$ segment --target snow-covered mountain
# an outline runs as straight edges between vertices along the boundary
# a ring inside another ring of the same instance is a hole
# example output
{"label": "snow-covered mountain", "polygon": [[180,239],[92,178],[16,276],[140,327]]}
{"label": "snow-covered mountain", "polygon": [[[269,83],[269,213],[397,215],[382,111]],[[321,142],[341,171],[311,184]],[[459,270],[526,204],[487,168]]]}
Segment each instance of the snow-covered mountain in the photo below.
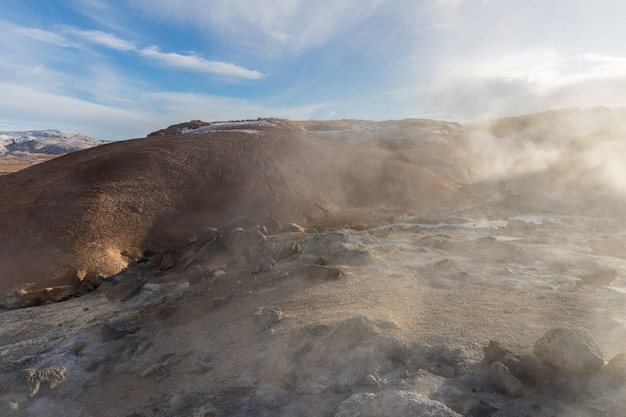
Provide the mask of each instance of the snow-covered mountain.
{"label": "snow-covered mountain", "polygon": [[0,156],[7,155],[22,156],[27,153],[34,154],[42,154],[61,155],[89,148],[109,142],[95,139],[77,132],[62,130],[36,130],[32,131],[0,132]]}

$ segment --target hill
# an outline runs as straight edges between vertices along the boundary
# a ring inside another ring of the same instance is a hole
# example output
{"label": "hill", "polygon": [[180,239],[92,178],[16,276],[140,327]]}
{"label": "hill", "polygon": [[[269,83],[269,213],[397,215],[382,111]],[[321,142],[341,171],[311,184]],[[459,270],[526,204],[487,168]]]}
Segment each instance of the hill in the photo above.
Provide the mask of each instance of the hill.
{"label": "hill", "polygon": [[38,294],[39,303],[55,297],[54,292],[41,295],[42,289],[69,286],[81,287],[97,277],[115,274],[148,251],[155,251],[199,233],[206,226],[217,226],[237,216],[248,215],[262,224],[298,222],[309,228],[320,228],[376,219],[398,209],[457,205],[466,195],[456,182],[424,168],[397,159],[394,154],[380,150],[328,142],[291,128],[264,122],[240,129],[214,130],[117,142],[63,156],[0,179],[0,193],[7,199],[0,209],[0,233],[5,244],[0,250],[0,257],[5,260],[0,267],[1,293]]}

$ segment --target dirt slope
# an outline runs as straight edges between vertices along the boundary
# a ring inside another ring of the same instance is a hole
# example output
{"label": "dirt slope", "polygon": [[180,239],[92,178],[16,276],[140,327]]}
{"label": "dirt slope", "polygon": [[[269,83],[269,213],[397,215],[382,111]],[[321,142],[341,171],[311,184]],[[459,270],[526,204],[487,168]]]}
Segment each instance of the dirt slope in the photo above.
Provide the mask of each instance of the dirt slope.
{"label": "dirt slope", "polygon": [[118,142],[64,156],[19,172],[0,177],[0,238],[3,244],[0,248],[0,293],[21,288],[34,289],[69,284],[80,286],[82,280],[100,275],[107,276],[116,273],[148,249],[154,250],[192,235],[204,227],[218,225],[238,215],[246,214],[265,224],[271,222],[298,222],[309,227],[320,227],[376,217],[375,209],[386,208],[451,206],[457,204],[461,192],[455,182],[412,164],[396,160],[393,153],[327,142],[293,129],[275,126],[260,126],[256,129],[213,131]]}

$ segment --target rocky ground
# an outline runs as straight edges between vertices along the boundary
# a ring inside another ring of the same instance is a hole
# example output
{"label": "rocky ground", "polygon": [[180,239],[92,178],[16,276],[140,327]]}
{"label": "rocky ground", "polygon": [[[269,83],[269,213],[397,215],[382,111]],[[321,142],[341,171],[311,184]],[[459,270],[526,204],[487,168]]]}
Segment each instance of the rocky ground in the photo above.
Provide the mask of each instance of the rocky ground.
{"label": "rocky ground", "polygon": [[147,256],[90,293],[60,303],[2,312],[0,405],[3,415],[28,416],[397,416],[622,416],[625,408],[626,348],[626,265],[621,244],[626,236],[618,220],[530,212],[529,216],[477,217],[475,210],[449,211],[429,210],[392,217],[386,223],[327,231],[306,231],[296,225],[266,227],[246,217],[190,237],[186,243]]}
{"label": "rocky ground", "polygon": [[[204,217],[202,228],[188,228],[158,246],[142,243],[143,253],[112,276],[93,277],[88,288],[57,294],[62,302],[0,311],[0,416],[112,416],[135,417],[310,416],[623,417],[626,406],[626,249],[625,208],[618,183],[604,184],[606,171],[588,164],[578,151],[588,144],[618,144],[615,130],[600,136],[570,136],[577,147],[560,159],[548,152],[554,145],[532,137],[533,145],[520,148],[519,155],[479,153],[458,125],[420,121],[389,125],[346,121],[298,129],[298,135],[317,128],[327,140],[359,139],[353,131],[367,131],[362,145],[376,149],[362,158],[385,154],[385,167],[403,167],[405,187],[417,177],[450,187],[445,194],[431,193],[441,203],[387,207],[366,193],[398,182],[373,182],[366,176],[356,199],[293,198],[304,190],[285,182],[274,187],[276,201],[323,202],[307,215],[316,221],[292,223],[272,216],[233,215]],[[115,232],[107,239],[150,231],[110,216],[146,219],[160,208],[148,199],[160,183],[174,189],[207,190],[181,180],[183,173],[201,171],[202,159],[192,160],[209,142],[213,153],[221,142],[272,144],[270,137],[250,132],[250,125],[229,135],[214,132],[216,125],[198,123],[176,127],[176,136],[126,143],[123,159],[112,146],[40,167],[44,174],[79,165],[84,184],[72,190],[85,208],[93,221],[71,231],[90,239],[106,237],[107,227]],[[566,130],[560,114],[533,119],[515,118],[490,127],[499,145],[509,150],[525,143],[508,128],[545,132],[545,122]],[[317,192],[338,192],[332,178],[355,182],[355,175],[341,171],[336,164]],[[298,153],[286,153],[293,179],[310,168]],[[263,172],[277,159],[264,159],[294,138],[291,126],[278,147],[260,150]],[[163,227],[197,213],[196,206],[177,206],[180,211],[157,224]],[[328,145],[303,138],[307,157]],[[509,171],[486,171],[496,156],[506,160]],[[179,183],[156,177],[164,161],[175,162],[167,172]],[[38,170],[6,180],[35,184]],[[136,183],[127,193],[124,179],[115,174],[121,169]],[[193,140],[182,138],[182,129],[202,129]],[[85,256],[103,256],[96,246],[77,252]],[[49,301],[22,297],[16,307]],[[40,227],[56,219],[49,213],[38,218]],[[337,202],[358,203],[349,210],[336,210]],[[98,174],[95,186],[84,179],[91,170]],[[608,153],[602,167],[617,167]],[[581,115],[566,114],[579,128]],[[304,175],[297,185],[316,183]],[[58,201],[50,210],[68,211]],[[351,162],[361,175],[370,171]],[[413,171],[409,165],[418,165],[430,171]],[[542,156],[528,167],[533,153]],[[125,211],[132,204],[142,212]],[[256,179],[265,196],[270,192]],[[169,195],[168,205],[180,201]]]}

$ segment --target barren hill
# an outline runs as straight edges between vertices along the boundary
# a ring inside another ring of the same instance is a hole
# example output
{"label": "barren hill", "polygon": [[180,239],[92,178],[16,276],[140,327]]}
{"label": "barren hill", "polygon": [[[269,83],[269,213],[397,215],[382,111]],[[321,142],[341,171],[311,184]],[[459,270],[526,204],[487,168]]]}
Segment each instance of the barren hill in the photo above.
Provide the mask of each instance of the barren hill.
{"label": "barren hill", "polygon": [[366,221],[382,216],[375,210],[414,207],[454,206],[464,194],[455,182],[424,168],[397,159],[394,154],[385,151],[324,141],[295,129],[264,122],[244,129],[212,130],[119,142],[67,155],[37,166],[0,178],[0,193],[5,201],[0,208],[0,232],[3,242],[0,252],[0,291],[5,295],[9,290],[26,289],[30,291],[70,284],[83,287],[95,277],[115,274],[147,250],[157,250],[200,232],[203,227],[219,225],[236,216],[249,215],[262,224],[298,222],[308,227],[320,227]]}

